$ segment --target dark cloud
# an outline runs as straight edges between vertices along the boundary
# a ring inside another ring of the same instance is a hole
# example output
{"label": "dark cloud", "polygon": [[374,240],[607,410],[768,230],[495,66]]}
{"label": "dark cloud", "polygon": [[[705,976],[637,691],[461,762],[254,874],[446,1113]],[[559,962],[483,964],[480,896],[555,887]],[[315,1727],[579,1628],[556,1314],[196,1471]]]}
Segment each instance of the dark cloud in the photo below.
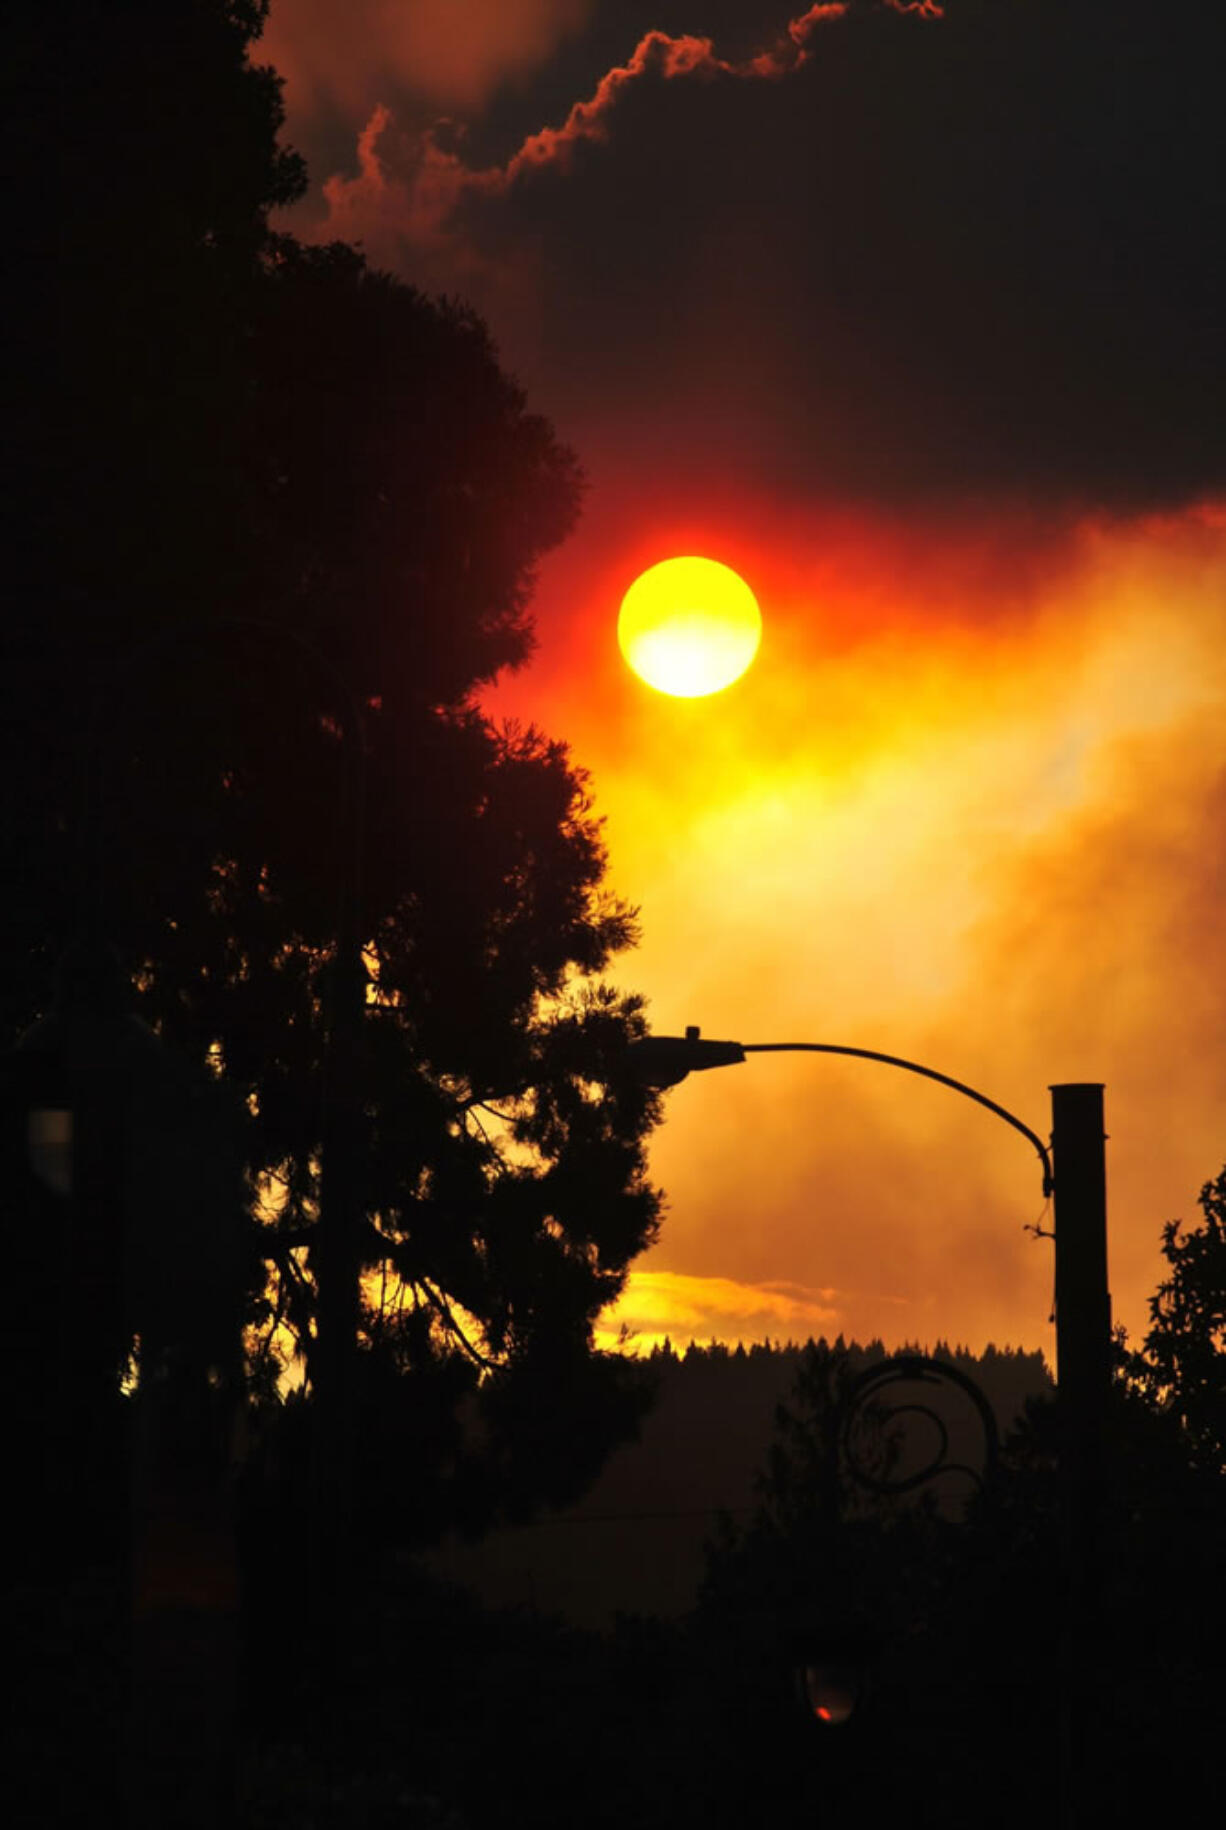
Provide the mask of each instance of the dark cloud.
{"label": "dark cloud", "polygon": [[[453,283],[475,297],[541,401],[578,437],[621,418],[651,424],[654,471],[741,474],[789,493],[900,501],[954,493],[1130,508],[1191,498],[1226,482],[1221,174],[1226,168],[1222,10],[1195,2],[1159,8],[1132,0],[951,0],[946,11],[862,3],[764,20],[761,5],[637,5],[604,6],[479,137],[422,136],[384,115],[358,181],[332,187],[332,232],[363,235],[373,256],[430,285]],[[559,66],[578,88],[562,104]]]}

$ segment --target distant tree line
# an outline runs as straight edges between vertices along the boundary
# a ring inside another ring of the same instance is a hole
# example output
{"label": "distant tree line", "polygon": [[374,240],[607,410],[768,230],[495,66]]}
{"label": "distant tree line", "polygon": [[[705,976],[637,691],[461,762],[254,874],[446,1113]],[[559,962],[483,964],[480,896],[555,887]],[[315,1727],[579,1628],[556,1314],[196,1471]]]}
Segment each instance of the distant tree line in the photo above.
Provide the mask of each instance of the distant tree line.
{"label": "distant tree line", "polygon": [[784,1398],[810,1355],[835,1355],[854,1374],[886,1359],[889,1355],[929,1353],[936,1359],[948,1362],[980,1385],[996,1413],[1002,1433],[1020,1417],[1028,1402],[1052,1393],[1053,1379],[1042,1351],[987,1344],[982,1353],[938,1339],[930,1348],[911,1342],[889,1350],[879,1337],[864,1344],[847,1342],[841,1334],[831,1344],[824,1337],[804,1343],[765,1340],[748,1345],[690,1341],[679,1353],[668,1336],[642,1358],[659,1394],[689,1392],[689,1402],[700,1407],[706,1394],[714,1407],[730,1383],[759,1392],[767,1402]]}

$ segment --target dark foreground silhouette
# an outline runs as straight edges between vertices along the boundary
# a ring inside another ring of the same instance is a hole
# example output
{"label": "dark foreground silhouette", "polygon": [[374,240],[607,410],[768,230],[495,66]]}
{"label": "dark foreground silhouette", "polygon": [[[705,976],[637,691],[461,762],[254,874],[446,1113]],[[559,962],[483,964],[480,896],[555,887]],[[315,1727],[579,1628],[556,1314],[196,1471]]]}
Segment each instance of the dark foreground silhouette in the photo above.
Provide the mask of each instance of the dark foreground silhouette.
{"label": "dark foreground silhouette", "polygon": [[[1048,1399],[1033,1400],[1004,1447],[997,1480],[953,1516],[923,1499],[867,1496],[823,1457],[830,1414],[854,1368],[849,1354],[823,1345],[805,1351],[762,1476],[756,1512],[715,1532],[699,1602],[678,1618],[625,1613],[599,1633],[527,1609],[497,1610],[425,1573],[413,1549],[387,1544],[352,1570],[323,1695],[308,1563],[275,1515],[298,1504],[292,1487],[259,1496],[242,1518],[242,1630],[225,1594],[203,1594],[145,1627],[165,1635],[164,1690],[141,1705],[165,1824],[239,1823],[253,1830],[312,1830],[330,1825],[473,1830],[493,1814],[536,1825],[738,1825],[779,1817],[809,1825],[840,1822],[1029,1825],[1058,1802],[1062,1584],[1054,1412]],[[1117,1472],[1107,1516],[1088,1743],[1093,1822],[1141,1809],[1172,1819],[1215,1777],[1223,1606],[1218,1563],[1226,1510],[1221,1478],[1193,1465],[1170,1421],[1119,1382],[1113,1407],[1110,1464]],[[29,1585],[22,1624],[34,1649],[27,1687],[53,1690],[61,1729],[24,1742],[31,1809],[53,1802],[64,1823],[123,1783],[127,1631],[118,1585],[97,1567],[65,1586]],[[845,1727],[825,1727],[798,1700],[797,1666],[835,1644],[858,1669],[858,1704]],[[199,1684],[203,1670],[234,1677],[234,1768],[200,1786],[201,1738],[224,1746],[231,1697]]]}

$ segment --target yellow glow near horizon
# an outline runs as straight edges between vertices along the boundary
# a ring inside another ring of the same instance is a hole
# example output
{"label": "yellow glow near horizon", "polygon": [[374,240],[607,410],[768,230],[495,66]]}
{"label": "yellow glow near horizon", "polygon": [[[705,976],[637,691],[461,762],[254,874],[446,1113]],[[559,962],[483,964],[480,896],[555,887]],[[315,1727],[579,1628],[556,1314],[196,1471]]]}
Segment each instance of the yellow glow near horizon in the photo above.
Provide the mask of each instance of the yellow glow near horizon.
{"label": "yellow glow near horizon", "polygon": [[721,563],[698,556],[678,556],[651,566],[634,581],[621,602],[617,636],[623,655],[634,672],[650,686],[676,697],[698,697],[721,691],[740,677],[754,660],[761,638],[761,614],[753,593],[736,572]]}

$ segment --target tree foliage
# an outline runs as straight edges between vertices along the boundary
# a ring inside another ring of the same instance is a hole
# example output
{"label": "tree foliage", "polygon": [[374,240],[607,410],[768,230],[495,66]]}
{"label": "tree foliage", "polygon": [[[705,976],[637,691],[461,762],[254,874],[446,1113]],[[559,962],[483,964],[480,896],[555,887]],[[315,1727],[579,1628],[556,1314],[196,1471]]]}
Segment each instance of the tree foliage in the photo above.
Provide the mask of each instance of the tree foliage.
{"label": "tree foliage", "polygon": [[1226,1474],[1226,1166],[1214,1180],[1205,1183],[1198,1197],[1205,1224],[1187,1230],[1175,1219],[1163,1226],[1162,1251],[1171,1270],[1149,1301],[1151,1324],[1140,1351],[1128,1358],[1127,1369],[1134,1384],[1161,1413],[1176,1420],[1191,1460],[1208,1473]]}
{"label": "tree foliage", "polygon": [[[984,1797],[994,1797],[994,1822],[1022,1827],[1059,1798],[1062,1664],[1072,1616],[1063,1549],[1058,1401],[1036,1396],[1009,1438],[996,1476],[959,1521],[930,1504],[856,1499],[847,1487],[845,1458],[832,1464],[832,1430],[851,1367],[830,1349],[806,1359],[761,1482],[762,1505],[754,1520],[718,1545],[696,1624],[702,1639],[705,1702],[721,1764],[702,1822],[736,1824],[750,1809],[756,1777],[769,1761],[781,1792],[779,1810],[852,1813],[871,1797],[875,1822],[918,1813],[922,1822],[969,1826],[982,1821]],[[1131,1384],[1116,1383],[1106,1418],[1090,1641],[1072,1704],[1086,1714],[1087,1759],[1096,1814],[1189,1812],[1215,1786],[1215,1724],[1220,1714],[1222,1481],[1188,1458],[1195,1443]],[[860,1647],[861,1694],[851,1723],[835,1732],[786,1715],[786,1669],[806,1643],[831,1643]],[[923,1420],[899,1418],[909,1431]]]}
{"label": "tree foliage", "polygon": [[[255,60],[264,0],[132,0],[106,7],[79,2],[42,53],[30,122],[54,92],[66,213],[55,303],[64,342],[65,418],[49,428],[26,392],[31,461],[18,512],[29,611],[12,630],[3,676],[5,881],[0,1016],[11,1040],[51,1003],[54,965],[84,917],[118,946],[144,1015],[171,1046],[225,1078],[242,1103],[253,1241],[247,1322],[253,1386],[273,1400],[296,1353],[314,1375],[322,1137],[339,1098],[353,1111],[361,1179],[361,1393],[378,1430],[392,1419],[437,1467],[456,1467],[459,1404],[481,1385],[486,1463],[518,1505],[569,1486],[626,1418],[592,1349],[592,1323],[658,1225],[642,1147],[658,1104],[623,1071],[624,1042],[642,1026],[637,1002],[604,983],[605,968],[635,937],[634,914],[604,890],[605,851],[585,780],[560,742],[485,718],[476,691],[532,651],[529,603],[537,562],[574,524],[583,488],[577,461],[502,368],[483,324],[460,302],[428,299],[342,245],[310,250],[270,228],[269,213],[302,191],[302,164],[280,145],[280,81]],[[346,924],[356,926],[365,977],[359,1039],[344,1064],[330,1050]]]}

